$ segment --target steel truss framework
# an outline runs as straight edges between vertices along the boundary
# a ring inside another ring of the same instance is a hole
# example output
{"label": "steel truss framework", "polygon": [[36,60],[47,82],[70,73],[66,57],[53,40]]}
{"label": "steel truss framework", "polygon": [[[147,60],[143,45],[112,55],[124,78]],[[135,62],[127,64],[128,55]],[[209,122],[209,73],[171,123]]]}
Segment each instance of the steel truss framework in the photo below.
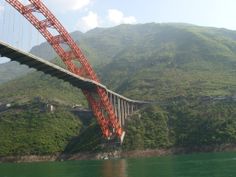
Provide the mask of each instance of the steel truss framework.
{"label": "steel truss framework", "polygon": [[[97,82],[100,82],[96,74],[91,66],[88,61],[86,57],[67,31],[62,25],[41,0],[28,0],[29,2],[26,6],[19,0],[5,0],[21,14],[37,29],[53,48],[63,61],[67,67],[69,71],[73,73],[83,77],[88,78]],[[90,92],[86,90],[82,90],[88,101],[99,124],[102,131],[104,137],[108,139],[116,137],[121,138],[123,133],[122,128],[115,114],[114,109],[112,105],[109,100],[108,94],[104,89],[97,87],[95,92]],[[53,32],[49,29],[53,29],[57,32],[56,36]],[[38,17],[40,14],[44,19],[40,20]],[[76,61],[80,62],[80,66],[76,65]]]}

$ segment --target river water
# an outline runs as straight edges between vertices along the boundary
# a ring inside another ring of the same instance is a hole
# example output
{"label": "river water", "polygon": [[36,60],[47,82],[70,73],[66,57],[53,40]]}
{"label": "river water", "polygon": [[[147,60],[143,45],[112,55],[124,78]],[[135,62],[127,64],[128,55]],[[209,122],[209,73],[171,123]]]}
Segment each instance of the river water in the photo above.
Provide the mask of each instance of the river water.
{"label": "river water", "polygon": [[31,163],[9,164],[0,164],[0,177],[236,177],[236,153],[206,153],[204,154],[183,155],[160,157],[132,159],[120,159],[116,160],[92,161],[71,161],[61,162],[39,163]]}

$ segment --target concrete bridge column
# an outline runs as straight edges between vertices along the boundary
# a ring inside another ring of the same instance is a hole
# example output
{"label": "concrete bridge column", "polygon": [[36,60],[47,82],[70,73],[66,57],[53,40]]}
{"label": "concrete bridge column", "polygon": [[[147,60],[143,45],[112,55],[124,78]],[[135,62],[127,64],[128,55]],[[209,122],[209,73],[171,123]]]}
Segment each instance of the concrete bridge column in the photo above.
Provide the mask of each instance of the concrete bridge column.
{"label": "concrete bridge column", "polygon": [[110,103],[113,105],[113,109],[114,108],[113,99],[113,95],[110,93],[108,93]]}
{"label": "concrete bridge column", "polygon": [[123,125],[124,125],[126,113],[125,112],[126,108],[125,107],[125,102],[127,101],[123,100]]}
{"label": "concrete bridge column", "polygon": [[127,101],[124,100],[123,103],[124,108],[123,113],[124,113],[123,120],[123,127],[125,125],[125,121],[127,116],[127,109],[126,111],[127,106],[126,105]]}
{"label": "concrete bridge column", "polygon": [[122,120],[121,115],[122,117],[121,110],[121,102],[120,98],[117,97],[117,116],[119,120],[121,126],[122,124]]}
{"label": "concrete bridge column", "polygon": [[134,104],[131,104],[131,114],[133,114],[134,110]]}
{"label": "concrete bridge column", "polygon": [[109,92],[109,97],[110,103],[111,103],[113,107],[113,111],[114,111],[116,116],[120,122],[121,125],[121,120],[119,120],[121,116],[120,117],[121,114],[120,109],[121,105],[120,100],[117,96],[110,93]]}
{"label": "concrete bridge column", "polygon": [[114,103],[115,97],[113,94],[109,93],[109,100],[112,105],[113,109],[114,113],[116,108],[116,107]]}
{"label": "concrete bridge column", "polygon": [[127,115],[130,115],[130,105],[128,101],[127,104]]}
{"label": "concrete bridge column", "polygon": [[127,101],[124,101],[124,124],[125,126],[125,121],[127,117]]}
{"label": "concrete bridge column", "polygon": [[113,95],[113,104],[116,117],[118,118],[118,113],[117,112],[118,106],[117,103],[118,105],[117,100],[118,99],[117,96]]}
{"label": "concrete bridge column", "polygon": [[124,123],[124,100],[121,100],[121,124],[123,127]]}
{"label": "concrete bridge column", "polygon": [[127,105],[127,101],[124,101],[124,119],[128,118],[127,117],[128,111],[127,110],[128,106]]}

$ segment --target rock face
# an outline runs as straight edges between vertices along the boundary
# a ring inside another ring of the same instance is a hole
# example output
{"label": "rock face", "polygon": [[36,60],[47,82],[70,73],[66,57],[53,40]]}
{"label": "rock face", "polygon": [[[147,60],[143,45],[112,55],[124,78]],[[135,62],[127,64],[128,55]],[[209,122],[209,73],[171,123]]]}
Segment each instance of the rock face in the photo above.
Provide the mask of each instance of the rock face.
{"label": "rock face", "polygon": [[14,156],[4,157],[0,157],[0,163],[11,162],[17,163],[22,162],[35,162],[50,161],[56,161],[58,157],[57,155],[43,156],[30,155],[28,156]]}
{"label": "rock face", "polygon": [[119,151],[115,151],[111,152],[106,152],[97,154],[95,158],[101,160],[114,159],[122,157],[121,156],[121,152]]}

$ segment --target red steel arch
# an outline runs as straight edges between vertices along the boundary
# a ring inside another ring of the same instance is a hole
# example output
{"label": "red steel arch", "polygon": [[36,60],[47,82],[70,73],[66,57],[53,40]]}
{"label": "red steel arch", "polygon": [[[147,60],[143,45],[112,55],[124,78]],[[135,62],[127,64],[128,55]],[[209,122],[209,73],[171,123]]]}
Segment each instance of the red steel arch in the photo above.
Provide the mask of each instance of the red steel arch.
{"label": "red steel arch", "polygon": [[[97,82],[100,82],[96,74],[91,66],[88,61],[86,57],[67,31],[41,0],[28,0],[30,4],[25,5],[19,0],[5,0],[29,21],[43,36],[53,48],[63,61],[67,67],[69,71],[78,75],[88,78]],[[103,134],[105,138],[111,138],[116,137],[121,138],[123,131],[119,122],[116,116],[112,105],[109,100],[108,95],[104,89],[97,87],[96,92],[90,92],[86,90],[82,90],[87,99],[100,126]],[[37,13],[44,17],[43,21],[39,19]],[[50,32],[50,28],[57,32],[56,35]],[[80,66],[76,65],[75,62],[76,61],[80,62]]]}

